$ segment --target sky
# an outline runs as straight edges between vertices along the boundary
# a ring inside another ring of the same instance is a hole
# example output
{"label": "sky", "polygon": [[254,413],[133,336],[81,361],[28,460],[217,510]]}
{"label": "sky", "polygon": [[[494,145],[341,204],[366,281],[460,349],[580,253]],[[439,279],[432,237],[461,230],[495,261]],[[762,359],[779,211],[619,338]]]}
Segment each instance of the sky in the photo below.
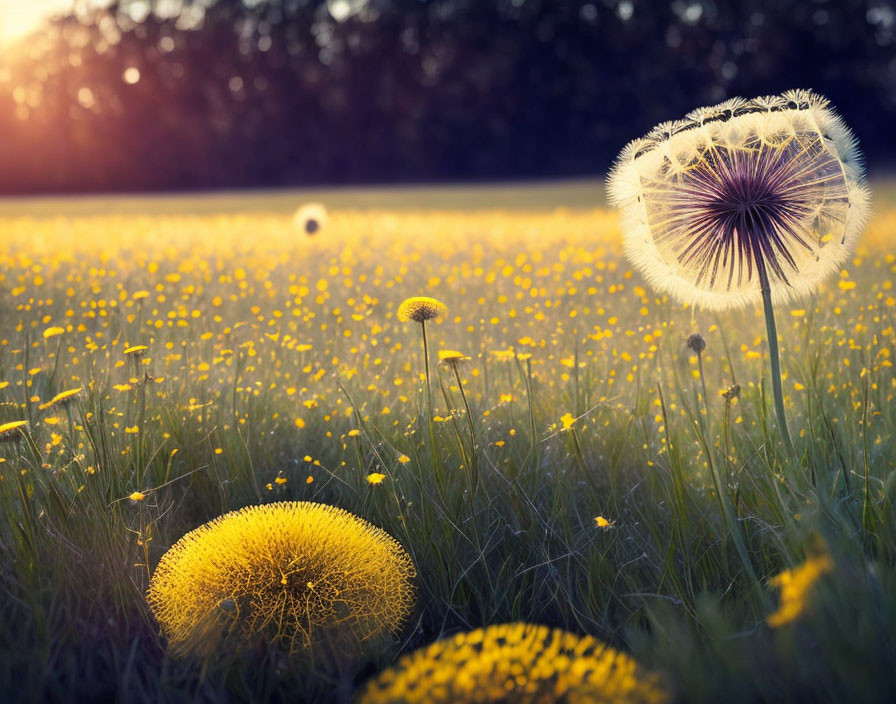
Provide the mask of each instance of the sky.
{"label": "sky", "polygon": [[0,0],[0,45],[5,44],[29,32],[37,27],[42,20],[55,14],[63,13],[69,10],[73,4],[73,0]]}

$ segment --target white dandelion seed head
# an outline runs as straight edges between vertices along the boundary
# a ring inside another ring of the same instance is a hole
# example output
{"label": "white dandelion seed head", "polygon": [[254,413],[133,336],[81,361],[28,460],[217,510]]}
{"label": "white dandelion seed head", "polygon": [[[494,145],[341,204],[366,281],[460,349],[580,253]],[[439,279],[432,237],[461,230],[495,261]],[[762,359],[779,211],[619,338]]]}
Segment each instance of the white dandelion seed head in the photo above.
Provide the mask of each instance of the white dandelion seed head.
{"label": "white dandelion seed head", "polygon": [[620,209],[627,255],[655,288],[682,302],[716,310],[759,303],[764,280],[777,304],[811,293],[825,276],[840,269],[868,220],[870,194],[864,183],[864,167],[855,137],[824,98],[806,90],[791,90],[779,96],[764,96],[747,101],[736,97],[718,105],[693,111],[683,120],[666,122],[624,148],[607,180],[610,201]]}
{"label": "white dandelion seed head", "polygon": [[324,205],[317,203],[306,203],[298,208],[293,217],[293,221],[296,227],[309,236],[313,236],[320,232],[326,225],[328,221],[328,212]]}

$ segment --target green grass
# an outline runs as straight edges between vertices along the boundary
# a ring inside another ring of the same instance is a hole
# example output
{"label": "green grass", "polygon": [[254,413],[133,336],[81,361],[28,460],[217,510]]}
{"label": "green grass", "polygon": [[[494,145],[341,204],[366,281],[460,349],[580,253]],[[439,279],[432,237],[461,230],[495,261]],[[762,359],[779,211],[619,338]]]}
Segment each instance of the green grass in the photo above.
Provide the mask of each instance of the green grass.
{"label": "green grass", "polygon": [[[887,258],[896,212],[880,210],[846,276],[826,282],[815,298],[778,311],[787,410],[798,458],[782,447],[772,406],[760,311],[700,314],[654,296],[621,257],[614,218],[600,211],[552,212],[545,203],[575,205],[581,196],[561,189],[531,200],[482,189],[472,202],[508,212],[414,212],[390,207],[400,201],[450,208],[456,195],[392,193],[371,212],[334,212],[326,232],[310,243],[290,228],[288,195],[272,196],[257,212],[252,200],[179,201],[168,216],[138,216],[157,206],[111,204],[112,215],[93,215],[100,201],[73,217],[22,220],[24,204],[5,204],[0,229],[10,246],[1,259],[0,422],[30,417],[32,428],[21,443],[1,446],[0,489],[0,691],[6,701],[336,701],[401,654],[455,632],[516,619],[595,635],[660,672],[680,701],[892,701],[896,696],[896,411],[894,407],[894,263]],[[286,499],[328,502],[360,515],[393,535],[410,552],[418,572],[418,606],[392,648],[356,665],[352,681],[339,683],[270,652],[236,655],[225,651],[205,662],[170,659],[143,597],[149,577],[161,554],[192,527],[242,505]],[[765,622],[778,603],[768,579],[819,551],[831,554],[836,568],[814,587],[802,618],[776,630]],[[395,321],[396,304],[411,295],[433,295],[448,304],[449,316],[429,328],[435,423],[426,423],[419,326]],[[452,371],[434,364],[437,348],[457,348],[474,358],[460,368],[469,414]],[[78,385],[86,389],[69,411],[41,412],[37,401]],[[703,373],[683,342],[692,331],[704,334]],[[121,354],[129,344],[149,344],[147,364],[136,366]],[[719,393],[737,382],[741,394],[730,403]],[[371,471],[387,474],[376,487],[363,481]],[[65,334],[44,339],[45,328],[65,326]],[[597,528],[597,515],[614,522]]]}

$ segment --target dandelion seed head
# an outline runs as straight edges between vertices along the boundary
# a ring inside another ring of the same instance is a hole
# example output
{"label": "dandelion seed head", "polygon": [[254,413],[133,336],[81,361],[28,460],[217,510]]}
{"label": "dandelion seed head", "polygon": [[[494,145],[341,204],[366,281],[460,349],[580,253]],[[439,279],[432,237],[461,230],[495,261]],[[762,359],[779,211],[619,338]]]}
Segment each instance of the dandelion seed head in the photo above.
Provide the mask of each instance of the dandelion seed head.
{"label": "dandelion seed head", "polygon": [[299,207],[295,213],[293,219],[295,226],[309,236],[313,236],[319,233],[327,224],[329,217],[326,209],[321,203],[308,203]]}
{"label": "dandelion seed head", "polygon": [[399,307],[397,313],[398,320],[402,322],[412,321],[422,323],[432,319],[446,315],[449,309],[441,302],[433,298],[427,297],[411,297],[402,302]]}
{"label": "dandelion seed head", "polygon": [[718,310],[760,302],[762,281],[766,280],[774,302],[782,303],[813,291],[825,276],[841,267],[869,217],[869,194],[864,182],[864,169],[854,136],[822,97],[806,90],[791,90],[779,96],[764,96],[750,100],[732,99],[718,105],[695,110],[682,120],[660,124],[644,138],[633,141],[622,151],[607,181],[611,201],[620,208],[627,254],[655,288],[685,303]]}
{"label": "dandelion seed head", "polygon": [[[320,666],[359,655],[382,644],[385,637],[398,631],[413,606],[415,569],[407,553],[391,536],[351,513],[335,507],[309,502],[280,502],[232,511],[186,534],[161,559],[151,579],[147,600],[174,655],[208,655],[224,647],[253,647],[267,642]],[[222,612],[221,603],[237,605],[229,612]]]}

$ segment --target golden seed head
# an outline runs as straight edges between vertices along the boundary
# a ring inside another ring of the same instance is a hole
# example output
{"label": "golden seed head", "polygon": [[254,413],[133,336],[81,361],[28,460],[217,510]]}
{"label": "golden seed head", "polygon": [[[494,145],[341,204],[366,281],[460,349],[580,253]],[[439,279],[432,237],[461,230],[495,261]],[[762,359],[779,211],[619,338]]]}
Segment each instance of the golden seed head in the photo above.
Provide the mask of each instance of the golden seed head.
{"label": "golden seed head", "polygon": [[482,703],[511,701],[520,704],[563,701],[572,703],[601,702],[658,704],[670,700],[656,675],[641,668],[635,660],[589,636],[581,637],[565,631],[526,623],[510,623],[461,633],[404,656],[393,666],[366,684],[359,698],[359,704],[470,702]]}
{"label": "golden seed head", "polygon": [[268,643],[323,667],[381,646],[390,633],[397,633],[413,606],[415,569],[408,554],[391,536],[364,520],[340,508],[309,502],[280,502],[232,511],[186,534],[163,555],[151,579],[147,599],[173,654],[180,656],[195,655],[206,656],[225,647],[255,647]]}
{"label": "golden seed head", "polygon": [[402,302],[398,309],[397,314],[398,320],[402,322],[413,321],[420,323],[442,316],[446,315],[448,311],[447,306],[441,302],[433,298],[427,297],[411,297]]}

